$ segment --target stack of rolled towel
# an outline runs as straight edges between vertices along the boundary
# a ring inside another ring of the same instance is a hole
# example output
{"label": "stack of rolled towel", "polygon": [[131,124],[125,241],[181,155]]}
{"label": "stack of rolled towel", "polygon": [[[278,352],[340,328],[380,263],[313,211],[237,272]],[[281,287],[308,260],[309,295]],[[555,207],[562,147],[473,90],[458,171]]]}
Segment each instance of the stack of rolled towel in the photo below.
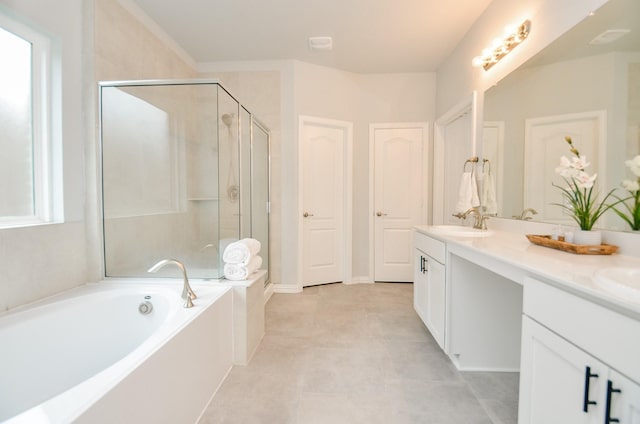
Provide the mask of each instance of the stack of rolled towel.
{"label": "stack of rolled towel", "polygon": [[261,244],[258,240],[250,238],[245,238],[228,244],[223,253],[224,271],[225,278],[229,280],[246,280],[251,274],[260,269],[262,263],[262,259],[258,254],[261,248]]}

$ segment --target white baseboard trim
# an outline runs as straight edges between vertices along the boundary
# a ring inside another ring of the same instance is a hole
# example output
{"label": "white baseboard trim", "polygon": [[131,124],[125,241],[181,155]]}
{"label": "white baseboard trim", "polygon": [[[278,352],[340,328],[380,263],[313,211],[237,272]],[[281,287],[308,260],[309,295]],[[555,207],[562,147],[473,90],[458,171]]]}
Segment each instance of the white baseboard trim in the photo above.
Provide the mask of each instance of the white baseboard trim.
{"label": "white baseboard trim", "polygon": [[273,284],[274,283],[269,283],[264,289],[264,304],[266,304],[274,293]]}
{"label": "white baseboard trim", "polygon": [[375,282],[372,280],[367,276],[359,276],[357,277],[352,277],[350,281],[345,281],[342,283],[348,285],[357,284],[372,284]]}
{"label": "white baseboard trim", "polygon": [[301,286],[297,286],[282,284],[273,284],[273,289],[274,293],[298,293],[302,292],[303,287]]}

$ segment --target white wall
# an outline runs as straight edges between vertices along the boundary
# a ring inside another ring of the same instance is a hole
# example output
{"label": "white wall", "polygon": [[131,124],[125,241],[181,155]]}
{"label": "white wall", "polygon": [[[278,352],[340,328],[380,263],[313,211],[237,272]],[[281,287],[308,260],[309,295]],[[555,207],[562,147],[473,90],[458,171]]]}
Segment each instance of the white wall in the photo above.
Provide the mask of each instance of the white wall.
{"label": "white wall", "polygon": [[83,33],[83,8],[81,0],[59,0],[54,7],[43,7],[40,0],[0,0],[0,7],[2,11],[21,20],[52,37],[54,50],[60,54],[60,60],[56,61],[56,73],[60,75],[62,91],[58,94],[61,106],[61,134],[63,159],[64,223],[11,229],[0,229],[0,311],[42,298],[86,282],[86,236],[84,214],[85,197],[84,158],[84,118],[82,85],[83,77],[82,47]]}
{"label": "white wall", "polygon": [[[435,73],[387,74],[356,74],[302,62],[294,62],[294,116],[305,115],[354,122],[353,197],[353,276],[355,280],[369,280],[374,277],[369,275],[369,249],[370,245],[369,220],[369,123],[376,123],[428,121],[432,126],[435,115]],[[288,180],[289,186],[282,189],[292,192],[292,203],[286,207],[291,216],[289,222],[298,222],[298,205],[297,186],[298,178],[297,167],[298,150],[297,141],[293,139],[286,163],[293,178]],[[293,260],[285,265],[289,274],[283,274],[283,285],[300,285],[297,280],[298,262]],[[283,245],[291,246],[291,252],[284,259],[297,252],[297,227],[292,227]]]}
{"label": "white wall", "polygon": [[432,123],[435,115],[435,73],[395,74],[357,74],[298,61],[260,62],[235,62],[203,63],[198,66],[202,76],[217,78],[272,129],[271,158],[272,185],[271,189],[272,209],[271,217],[272,279],[278,291],[296,291],[301,289],[301,283],[298,279],[298,204],[298,115],[305,115],[354,122],[354,183],[353,206],[353,273],[356,280],[369,280],[369,224],[368,208],[369,182],[368,123],[383,122],[404,122],[427,121]]}

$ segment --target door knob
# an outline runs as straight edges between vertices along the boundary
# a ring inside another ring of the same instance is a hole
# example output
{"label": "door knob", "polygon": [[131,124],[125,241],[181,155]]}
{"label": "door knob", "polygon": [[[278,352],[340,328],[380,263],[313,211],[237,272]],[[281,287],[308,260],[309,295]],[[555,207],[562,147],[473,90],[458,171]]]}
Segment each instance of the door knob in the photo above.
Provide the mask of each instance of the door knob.
{"label": "door knob", "polygon": [[303,217],[307,218],[306,217],[314,216],[314,215],[309,213],[305,211],[303,214]]}
{"label": "door knob", "polygon": [[379,210],[376,214],[376,216],[380,217],[383,216],[387,216],[387,214],[380,211]]}

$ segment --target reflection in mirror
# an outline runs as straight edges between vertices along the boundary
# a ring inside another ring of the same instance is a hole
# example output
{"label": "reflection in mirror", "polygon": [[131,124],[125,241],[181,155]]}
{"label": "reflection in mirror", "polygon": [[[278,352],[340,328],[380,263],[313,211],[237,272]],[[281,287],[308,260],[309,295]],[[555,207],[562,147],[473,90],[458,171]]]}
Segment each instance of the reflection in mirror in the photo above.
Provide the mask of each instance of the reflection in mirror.
{"label": "reflection in mirror", "polygon": [[[640,3],[636,0],[611,0],[602,7],[486,92],[484,98],[483,158],[491,162],[497,205],[497,215],[505,218],[528,219],[574,225],[562,208],[551,204],[562,202],[560,191],[551,184],[564,184],[555,171],[561,155],[571,156],[563,137],[571,136],[576,146],[591,163],[589,173],[599,173],[595,189],[604,194],[631,177],[623,162],[640,153],[640,18]],[[604,215],[596,226],[612,230],[630,230],[621,219],[611,212]],[[618,193],[623,196],[627,193],[620,188]]]}

